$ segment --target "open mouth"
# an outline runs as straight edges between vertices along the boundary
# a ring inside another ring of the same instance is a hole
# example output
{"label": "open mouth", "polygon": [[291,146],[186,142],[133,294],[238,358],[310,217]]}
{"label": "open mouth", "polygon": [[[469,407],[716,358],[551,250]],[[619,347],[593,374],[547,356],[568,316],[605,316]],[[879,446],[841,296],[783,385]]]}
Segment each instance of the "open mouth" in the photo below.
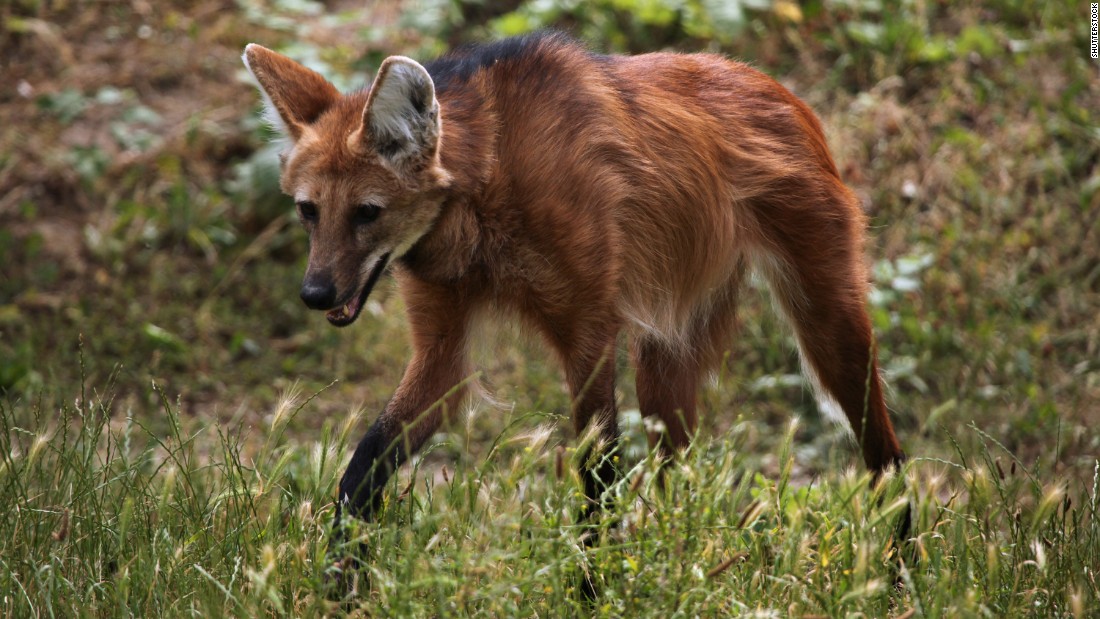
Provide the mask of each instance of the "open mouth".
{"label": "open mouth", "polygon": [[344,327],[353,323],[358,317],[361,312],[367,298],[387,265],[390,256],[388,252],[380,257],[360,290],[341,306],[326,312],[326,318],[333,326]]}

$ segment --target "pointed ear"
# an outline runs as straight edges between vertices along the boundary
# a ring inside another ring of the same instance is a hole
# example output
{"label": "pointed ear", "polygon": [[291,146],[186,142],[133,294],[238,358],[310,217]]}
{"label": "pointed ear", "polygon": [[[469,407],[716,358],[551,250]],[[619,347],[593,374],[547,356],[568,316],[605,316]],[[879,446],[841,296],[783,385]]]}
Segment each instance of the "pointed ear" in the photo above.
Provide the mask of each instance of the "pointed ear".
{"label": "pointed ear", "polygon": [[274,125],[295,140],[300,138],[306,126],[315,121],[340,95],[334,86],[317,73],[286,57],[256,44],[248,44],[241,59],[259,84],[267,105],[266,118]]}
{"label": "pointed ear", "polygon": [[432,160],[437,153],[441,132],[441,120],[433,82],[425,68],[412,59],[400,56],[391,56],[383,62],[371,87],[358,137],[363,146],[377,153],[385,163],[396,171],[410,173]]}

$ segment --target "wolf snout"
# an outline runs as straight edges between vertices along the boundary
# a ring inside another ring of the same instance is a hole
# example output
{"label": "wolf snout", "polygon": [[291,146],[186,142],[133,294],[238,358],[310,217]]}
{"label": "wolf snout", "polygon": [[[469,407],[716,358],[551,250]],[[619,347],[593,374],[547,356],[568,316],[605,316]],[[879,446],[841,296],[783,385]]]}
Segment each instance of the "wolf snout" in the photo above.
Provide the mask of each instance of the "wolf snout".
{"label": "wolf snout", "polygon": [[336,305],[337,290],[331,278],[326,274],[307,274],[301,287],[300,296],[308,308],[316,310],[329,310]]}

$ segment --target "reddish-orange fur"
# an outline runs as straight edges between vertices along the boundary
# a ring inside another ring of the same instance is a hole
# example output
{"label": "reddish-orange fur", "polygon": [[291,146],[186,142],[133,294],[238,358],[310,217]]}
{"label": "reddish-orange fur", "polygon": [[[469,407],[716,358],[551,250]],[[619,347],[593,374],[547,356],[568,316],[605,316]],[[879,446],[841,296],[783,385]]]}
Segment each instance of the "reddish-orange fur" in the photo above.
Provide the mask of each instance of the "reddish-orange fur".
{"label": "reddish-orange fur", "polygon": [[[411,244],[394,262],[412,333],[413,356],[398,389],[357,452],[340,489],[351,511],[368,515],[390,470],[430,436],[463,395],[458,386],[470,373],[466,352],[471,323],[486,312],[511,311],[542,333],[562,361],[575,402],[573,416],[577,431],[598,418],[608,439],[615,437],[614,349],[619,331],[630,331],[641,412],[665,421],[667,448],[686,446],[696,426],[696,394],[703,376],[720,362],[734,330],[734,310],[744,274],[755,268],[767,279],[780,309],[794,327],[806,365],[819,382],[824,398],[838,403],[859,439],[866,465],[877,472],[903,459],[883,398],[870,322],[865,309],[864,217],[852,192],[842,183],[818,121],[806,105],[772,79],[742,64],[714,55],[649,54],[635,57],[597,56],[553,34],[529,39],[519,49],[470,70],[438,69],[441,139],[413,143],[411,158],[387,164],[383,138],[370,138],[366,91],[340,96],[316,84],[315,75],[262,48],[250,47],[246,57],[295,141],[283,167],[283,187],[290,195],[308,195],[321,214],[311,228],[310,268],[329,271],[340,296],[353,287],[367,255],[406,239]],[[375,230],[349,229],[348,213],[367,192],[387,203]],[[449,392],[449,400],[422,415]],[[591,473],[606,482],[609,470]]]}

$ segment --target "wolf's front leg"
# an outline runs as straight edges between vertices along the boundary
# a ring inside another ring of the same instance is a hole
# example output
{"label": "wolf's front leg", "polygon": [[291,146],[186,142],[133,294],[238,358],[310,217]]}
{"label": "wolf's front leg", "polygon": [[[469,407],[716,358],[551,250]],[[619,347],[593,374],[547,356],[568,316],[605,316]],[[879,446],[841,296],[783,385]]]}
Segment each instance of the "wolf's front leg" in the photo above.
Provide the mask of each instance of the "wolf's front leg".
{"label": "wolf's front leg", "polygon": [[358,445],[340,482],[336,514],[337,531],[343,513],[370,521],[381,504],[382,493],[388,479],[409,456],[415,453],[438,428],[446,417],[458,408],[465,393],[465,382],[469,376],[466,351],[467,313],[465,300],[446,289],[417,282],[404,281],[402,288],[408,310],[414,354],[393,397]]}

